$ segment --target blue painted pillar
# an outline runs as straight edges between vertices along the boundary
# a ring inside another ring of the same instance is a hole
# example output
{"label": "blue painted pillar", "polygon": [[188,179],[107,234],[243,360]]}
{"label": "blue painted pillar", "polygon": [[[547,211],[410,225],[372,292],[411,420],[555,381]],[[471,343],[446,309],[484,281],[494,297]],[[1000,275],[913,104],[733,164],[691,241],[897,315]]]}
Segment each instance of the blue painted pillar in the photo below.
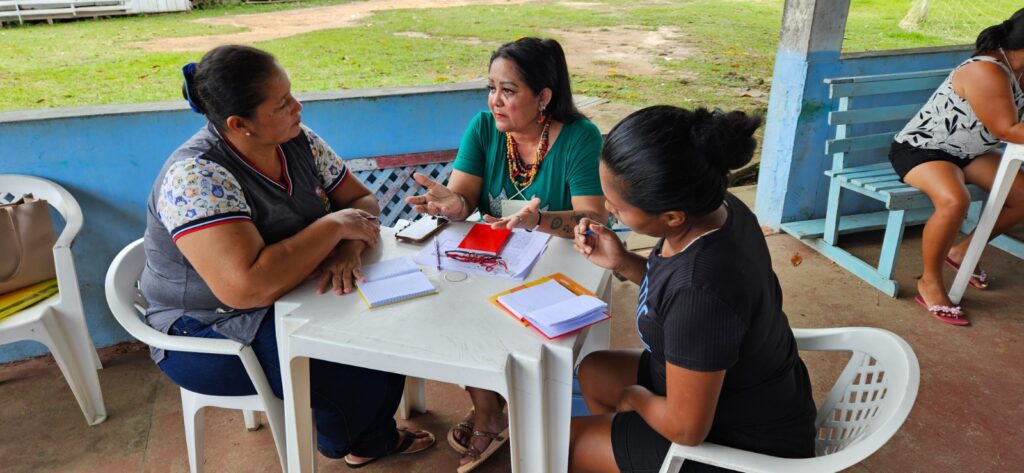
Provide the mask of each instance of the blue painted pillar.
{"label": "blue painted pillar", "polygon": [[758,182],[755,211],[761,224],[777,230],[783,222],[814,217],[818,197],[815,183],[822,178],[821,171],[825,169],[824,142],[828,133],[827,120],[828,104],[827,89],[821,80],[840,71],[839,55],[851,0],[786,0],[778,48],[775,61]]}

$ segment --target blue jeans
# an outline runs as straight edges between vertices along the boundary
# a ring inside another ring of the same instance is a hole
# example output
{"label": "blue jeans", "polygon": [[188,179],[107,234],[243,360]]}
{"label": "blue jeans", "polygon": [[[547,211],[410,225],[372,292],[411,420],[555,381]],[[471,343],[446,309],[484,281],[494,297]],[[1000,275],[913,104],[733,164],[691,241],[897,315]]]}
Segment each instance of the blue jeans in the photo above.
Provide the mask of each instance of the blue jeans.
{"label": "blue jeans", "polygon": [[[326,456],[337,459],[349,453],[363,457],[380,457],[395,447],[400,439],[393,416],[403,395],[405,376],[312,359],[310,363],[310,380],[311,402],[316,420],[318,449]],[[255,389],[237,356],[167,351],[165,357],[157,366],[177,385],[194,392],[209,395],[235,396],[256,394]],[[274,315],[272,310],[265,316],[251,345],[276,396],[283,399],[280,365],[275,334]],[[167,332],[171,335],[222,339],[226,338],[203,323],[188,316],[181,316]]]}

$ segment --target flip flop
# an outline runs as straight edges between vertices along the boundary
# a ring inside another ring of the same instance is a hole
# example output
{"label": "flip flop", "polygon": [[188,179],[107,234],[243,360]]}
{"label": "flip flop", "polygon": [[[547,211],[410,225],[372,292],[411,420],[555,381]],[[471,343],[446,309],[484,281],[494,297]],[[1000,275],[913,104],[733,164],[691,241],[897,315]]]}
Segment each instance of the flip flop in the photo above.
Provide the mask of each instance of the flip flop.
{"label": "flip flop", "polygon": [[[970,286],[980,290],[986,289],[988,286],[988,278],[987,273],[983,270],[978,269],[976,272],[972,273],[971,279],[969,281]],[[956,271],[959,271],[961,265],[947,256],[945,259],[946,264]]]}
{"label": "flip flop", "polygon": [[457,468],[457,473],[469,473],[480,465],[491,456],[503,445],[509,440],[508,432],[510,428],[506,427],[504,430],[498,433],[485,432],[477,430],[473,431],[471,437],[485,437],[491,439],[485,450],[479,451],[471,442],[467,448],[466,456],[470,456],[474,458],[471,462],[462,465]]}
{"label": "flip flop", "polygon": [[945,323],[958,326],[965,326],[970,324],[960,306],[955,307],[938,305],[928,305],[921,295],[915,297],[916,302],[930,312],[932,316]]}
{"label": "flip flop", "polygon": [[[420,452],[429,448],[435,444],[436,440],[433,434],[427,431],[417,430],[416,431],[400,428],[400,432],[406,433],[395,447],[379,457],[372,458],[363,462],[352,462],[348,460],[347,455],[344,459],[345,464],[350,468],[355,469],[364,467],[376,461],[389,456],[397,454],[411,454]],[[425,446],[413,450],[409,450],[415,441],[422,438],[429,438],[430,442]]]}

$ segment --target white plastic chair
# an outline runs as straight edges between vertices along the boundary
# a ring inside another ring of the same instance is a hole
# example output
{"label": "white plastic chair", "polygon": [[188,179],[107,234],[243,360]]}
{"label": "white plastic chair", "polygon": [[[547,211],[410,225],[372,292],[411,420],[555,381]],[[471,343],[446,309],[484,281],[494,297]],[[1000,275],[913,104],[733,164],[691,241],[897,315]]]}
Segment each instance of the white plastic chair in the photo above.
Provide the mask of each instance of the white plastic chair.
{"label": "white plastic chair", "polygon": [[958,304],[961,300],[974,271],[986,246],[995,223],[1001,211],[1016,176],[1024,163],[1024,145],[1009,143],[1003,155],[989,195],[986,201],[973,237],[952,285],[950,290],[949,297],[954,304]]}
{"label": "white plastic chair", "polygon": [[286,471],[285,439],[283,402],[275,396],[251,347],[227,339],[209,339],[175,336],[162,333],[146,324],[140,317],[144,312],[145,302],[138,290],[138,282],[146,260],[142,238],[126,246],[114,259],[107,273],[105,285],[107,301],[114,316],[126,331],[134,337],[150,346],[173,351],[230,355],[239,357],[258,393],[246,396],[209,396],[180,388],[190,466],[192,473],[202,472],[204,460],[202,445],[204,429],[203,408],[209,406],[242,410],[246,427],[250,430],[259,429],[259,417],[254,411],[266,412],[281,464],[282,471]]}
{"label": "white plastic chair", "polygon": [[89,425],[96,425],[105,421],[107,415],[97,372],[102,366],[87,327],[71,246],[83,223],[81,208],[69,192],[57,184],[42,178],[24,175],[0,174],[0,203],[10,203],[29,193],[37,198],[44,199],[57,210],[65,221],[65,227],[58,237],[53,250],[59,293],[0,321],[0,345],[25,340],[32,340],[42,343],[50,350],[69,385]]}
{"label": "white plastic chair", "polygon": [[827,329],[793,329],[800,350],[827,351],[851,351],[852,356],[827,397],[818,410],[816,421],[817,433],[814,458],[798,459],[781,458],[708,443],[694,447],[672,444],[660,473],[677,472],[686,459],[744,472],[833,472],[845,469],[865,459],[884,445],[896,432],[908,416],[917,396],[920,372],[916,355],[905,341],[889,331],[875,328],[831,328]]}

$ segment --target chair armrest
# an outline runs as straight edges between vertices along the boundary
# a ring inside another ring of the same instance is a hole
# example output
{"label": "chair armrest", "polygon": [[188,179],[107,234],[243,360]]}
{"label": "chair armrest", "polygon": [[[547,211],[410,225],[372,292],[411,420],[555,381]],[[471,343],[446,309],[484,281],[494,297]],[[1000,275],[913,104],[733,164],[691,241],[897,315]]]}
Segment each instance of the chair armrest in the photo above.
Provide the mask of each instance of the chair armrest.
{"label": "chair armrest", "polygon": [[61,213],[65,221],[65,226],[58,238],[54,247],[55,252],[59,248],[70,248],[81,229],[83,225],[84,220],[82,211],[75,198],[64,188],[54,184],[55,190],[61,197],[61,204],[63,208]]}
{"label": "chair armrest", "polygon": [[197,338],[164,334],[150,328],[149,333],[145,333],[140,336],[134,333],[131,335],[150,346],[166,350],[185,352],[215,354],[238,356],[244,346],[240,343],[232,340],[222,339]]}
{"label": "chair armrest", "polygon": [[828,457],[820,457],[800,459],[781,458],[737,449],[716,444],[706,442],[696,447],[673,444],[670,450],[669,455],[729,469],[745,472],[762,473],[776,473],[781,471],[799,473],[818,473],[828,471],[837,471],[842,468],[829,468]]}

